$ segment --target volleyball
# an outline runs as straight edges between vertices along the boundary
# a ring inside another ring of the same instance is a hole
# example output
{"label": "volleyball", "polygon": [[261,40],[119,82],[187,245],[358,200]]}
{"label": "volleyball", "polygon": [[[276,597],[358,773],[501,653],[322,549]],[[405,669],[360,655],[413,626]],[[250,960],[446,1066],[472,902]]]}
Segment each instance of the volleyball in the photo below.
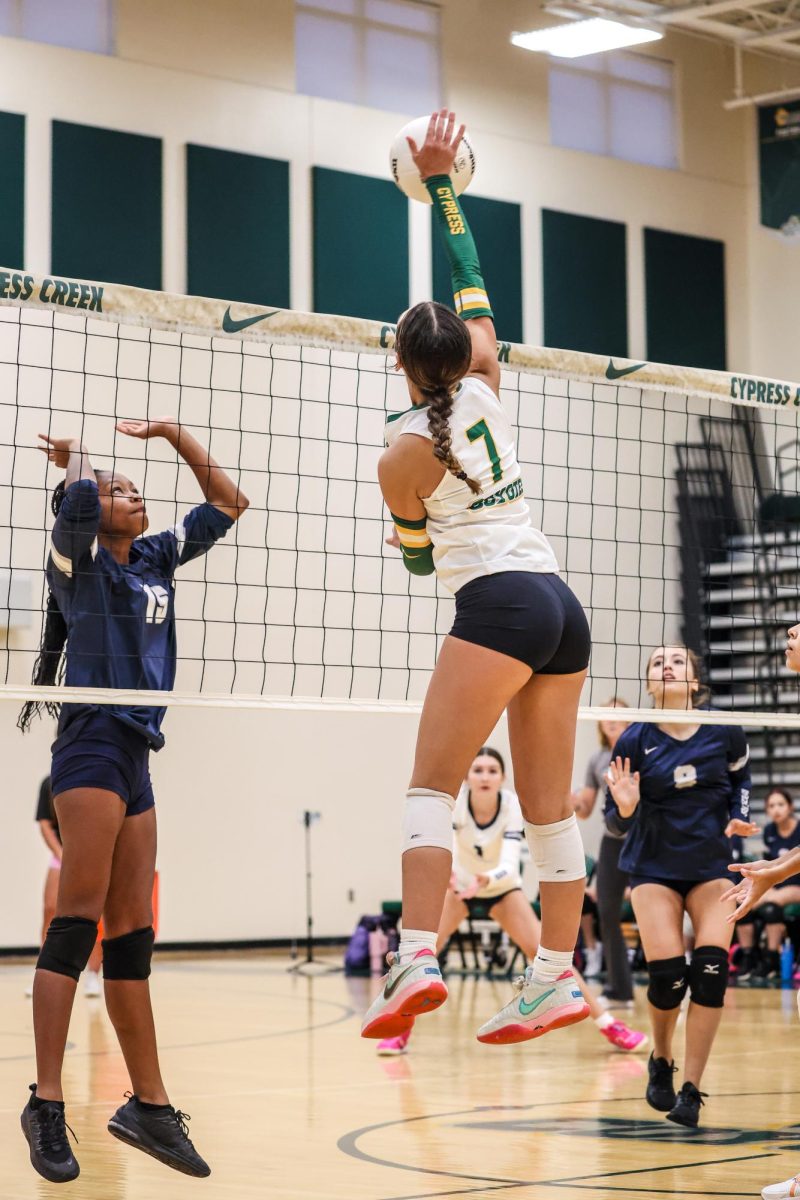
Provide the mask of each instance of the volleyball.
{"label": "volleyball", "polygon": [[[412,120],[400,129],[393,140],[390,155],[390,165],[392,176],[396,184],[409,198],[430,204],[431,200],[414,164],[407,138],[411,137],[419,148],[425,139],[430,117],[424,116]],[[465,132],[459,145],[451,174],[455,192],[458,196],[467,188],[472,179],[475,168],[475,154],[469,135]]]}

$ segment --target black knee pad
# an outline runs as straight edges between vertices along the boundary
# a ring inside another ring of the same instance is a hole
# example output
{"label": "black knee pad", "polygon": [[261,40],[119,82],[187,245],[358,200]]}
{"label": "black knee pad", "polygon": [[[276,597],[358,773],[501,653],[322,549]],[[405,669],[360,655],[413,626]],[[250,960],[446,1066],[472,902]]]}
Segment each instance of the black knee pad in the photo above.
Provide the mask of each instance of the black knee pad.
{"label": "black knee pad", "polygon": [[768,902],[757,909],[756,914],[762,921],[766,925],[783,924],[785,920],[784,912],[781,906],[773,902]]}
{"label": "black knee pad", "polygon": [[146,980],[150,974],[155,934],[152,925],[111,939],[103,939],[103,976],[105,980]]}
{"label": "black knee pad", "polygon": [[729,977],[728,953],[723,948],[712,946],[702,946],[694,950],[689,968],[689,983],[692,1001],[701,1006],[713,1008],[722,1008]]}
{"label": "black knee pad", "polygon": [[70,977],[76,981],[86,966],[97,939],[97,922],[81,917],[66,916],[53,918],[49,926],[37,962],[37,968]]}
{"label": "black knee pad", "polygon": [[752,910],[736,921],[737,926],[753,926],[756,922],[755,914]]}
{"label": "black knee pad", "polygon": [[668,1011],[679,1007],[687,991],[689,979],[685,956],[677,956],[673,958],[648,962],[649,980],[648,999],[653,1006],[663,1011]]}

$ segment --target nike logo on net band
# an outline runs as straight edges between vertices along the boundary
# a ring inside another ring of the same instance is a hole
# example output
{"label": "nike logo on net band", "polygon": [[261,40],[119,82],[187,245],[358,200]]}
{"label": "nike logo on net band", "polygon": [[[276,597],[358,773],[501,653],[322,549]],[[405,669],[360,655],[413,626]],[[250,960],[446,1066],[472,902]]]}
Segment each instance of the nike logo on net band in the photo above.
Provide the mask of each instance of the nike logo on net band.
{"label": "nike logo on net band", "polygon": [[647,365],[646,363],[639,363],[623,368],[618,368],[614,366],[613,359],[610,359],[605,374],[607,379],[612,380],[616,380],[631,374],[641,369]]}
{"label": "nike logo on net band", "polygon": [[232,317],[230,308],[229,306],[222,318],[222,328],[225,333],[236,333],[257,323],[267,319],[282,310],[271,310],[265,313],[252,317],[245,318],[237,320]]}

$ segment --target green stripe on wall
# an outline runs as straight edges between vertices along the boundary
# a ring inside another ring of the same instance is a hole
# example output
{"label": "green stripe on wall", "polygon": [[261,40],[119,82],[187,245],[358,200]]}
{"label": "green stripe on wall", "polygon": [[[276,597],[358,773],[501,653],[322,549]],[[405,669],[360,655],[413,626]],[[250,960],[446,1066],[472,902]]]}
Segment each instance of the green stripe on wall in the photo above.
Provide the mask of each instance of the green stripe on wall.
{"label": "green stripe on wall", "polygon": [[52,130],[52,245],[51,268],[55,274],[160,289],[162,281],[162,144],[160,139],[54,120]]}
{"label": "green stripe on wall", "polygon": [[394,322],[409,302],[408,201],[392,182],[323,168],[315,167],[313,173],[314,311]]}
{"label": "green stripe on wall", "polygon": [[286,308],[290,307],[289,163],[283,161],[191,144],[187,146],[187,288],[191,294]]}
{"label": "green stripe on wall", "polygon": [[647,360],[691,367],[726,370],[726,329],[724,244],[720,241],[646,228],[644,232],[647,347]]}
{"label": "green stripe on wall", "polygon": [[542,213],[543,263],[544,340],[546,346],[627,358],[628,350],[627,323],[626,232],[624,224],[557,211],[544,209]]}
{"label": "green stripe on wall", "polygon": [[[474,237],[490,302],[495,315],[495,325],[499,339],[517,342],[523,342],[521,208],[518,204],[475,196],[461,195],[460,202]],[[438,301],[454,308],[449,266],[432,214],[433,230],[433,297]]]}
{"label": "green stripe on wall", "polygon": [[24,264],[24,178],[25,156],[25,116],[0,111],[0,265],[22,268]]}

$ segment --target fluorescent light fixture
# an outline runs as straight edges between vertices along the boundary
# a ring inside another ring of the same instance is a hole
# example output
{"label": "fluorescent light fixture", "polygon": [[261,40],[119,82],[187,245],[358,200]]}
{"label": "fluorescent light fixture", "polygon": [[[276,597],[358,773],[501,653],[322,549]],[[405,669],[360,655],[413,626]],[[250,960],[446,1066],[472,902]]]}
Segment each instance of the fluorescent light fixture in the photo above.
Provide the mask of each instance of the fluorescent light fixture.
{"label": "fluorescent light fixture", "polygon": [[558,57],[571,58],[659,40],[664,36],[662,32],[600,18],[589,18],[526,33],[515,33],[510,37],[513,44],[532,51],[547,53]]}

